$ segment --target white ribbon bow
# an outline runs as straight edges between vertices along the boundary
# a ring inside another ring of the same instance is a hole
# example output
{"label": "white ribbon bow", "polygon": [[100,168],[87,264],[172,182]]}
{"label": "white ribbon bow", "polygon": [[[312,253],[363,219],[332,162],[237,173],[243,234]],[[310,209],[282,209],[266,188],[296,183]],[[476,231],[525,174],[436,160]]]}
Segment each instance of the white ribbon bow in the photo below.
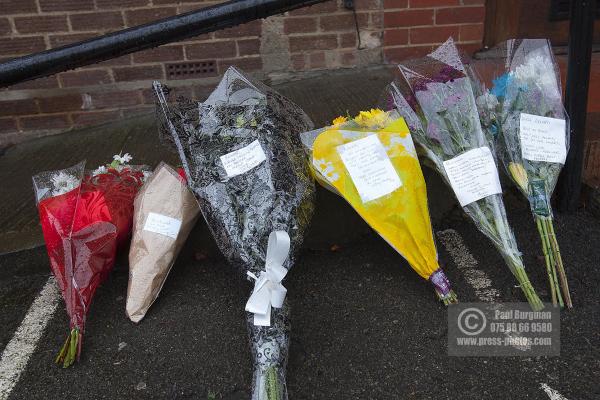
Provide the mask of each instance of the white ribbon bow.
{"label": "white ribbon bow", "polygon": [[258,277],[250,271],[246,272],[248,276],[252,277],[255,281],[254,289],[246,305],[245,310],[254,313],[254,325],[261,326],[270,326],[271,312],[271,307],[278,308],[282,308],[287,290],[281,283],[288,271],[282,266],[288,256],[290,247],[290,238],[287,232],[283,231],[273,231],[269,237],[265,266],[265,270],[260,273]]}

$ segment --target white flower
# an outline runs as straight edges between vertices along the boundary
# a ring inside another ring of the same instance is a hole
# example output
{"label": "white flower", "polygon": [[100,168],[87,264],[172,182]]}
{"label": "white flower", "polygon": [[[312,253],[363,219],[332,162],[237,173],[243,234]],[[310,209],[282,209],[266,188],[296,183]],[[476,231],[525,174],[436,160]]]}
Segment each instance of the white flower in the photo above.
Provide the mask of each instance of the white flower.
{"label": "white flower", "polygon": [[551,59],[544,55],[533,55],[535,56],[528,57],[525,63],[516,67],[512,74],[521,84],[528,84],[537,85],[548,95],[556,96],[560,97],[557,82],[557,78],[555,74],[555,69]]}
{"label": "white flower", "polygon": [[476,98],[476,103],[478,107],[484,110],[490,111],[494,111],[498,105],[499,103],[497,97],[492,94],[488,91],[485,92],[485,93]]}
{"label": "white flower", "polygon": [[132,156],[128,153],[125,153],[125,154],[121,156],[120,154],[116,155],[113,156],[113,159],[118,162],[122,164],[126,164],[130,162],[132,160]]}
{"label": "white flower", "polygon": [[51,177],[51,181],[53,186],[52,196],[57,196],[68,192],[76,188],[79,184],[79,179],[62,171],[57,174],[55,174]]}
{"label": "white flower", "polygon": [[104,174],[107,173],[107,169],[106,166],[99,166],[97,169],[92,172],[92,175],[95,176],[100,174]]}
{"label": "white flower", "polygon": [[129,153],[125,153],[121,158],[122,163],[125,164],[129,163],[132,159],[132,157]]}

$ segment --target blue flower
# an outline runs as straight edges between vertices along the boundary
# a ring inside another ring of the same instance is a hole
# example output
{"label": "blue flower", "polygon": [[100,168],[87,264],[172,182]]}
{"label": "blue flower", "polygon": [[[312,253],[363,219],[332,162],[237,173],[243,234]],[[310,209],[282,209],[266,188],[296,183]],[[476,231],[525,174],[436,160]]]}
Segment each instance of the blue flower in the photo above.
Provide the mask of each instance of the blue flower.
{"label": "blue flower", "polygon": [[508,73],[504,73],[504,74],[493,80],[493,86],[491,90],[491,93],[497,97],[504,97],[505,93],[506,93],[507,87],[510,83],[511,79],[511,77]]}

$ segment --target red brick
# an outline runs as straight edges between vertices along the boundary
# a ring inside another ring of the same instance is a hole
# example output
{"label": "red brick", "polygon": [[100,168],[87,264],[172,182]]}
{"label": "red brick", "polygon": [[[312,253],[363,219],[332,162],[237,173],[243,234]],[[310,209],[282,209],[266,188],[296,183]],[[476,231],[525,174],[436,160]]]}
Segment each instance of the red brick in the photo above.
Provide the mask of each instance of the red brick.
{"label": "red brick", "polygon": [[231,41],[224,41],[220,42],[216,42],[186,45],[185,48],[187,58],[191,60],[199,60],[219,58],[228,58],[235,57],[236,53],[236,49],[235,42]]}
{"label": "red brick", "polygon": [[9,90],[18,90],[39,89],[43,89],[58,88],[59,86],[57,77],[54,74],[53,76],[42,78],[37,79],[23,82],[9,87]]}
{"label": "red brick", "polygon": [[343,33],[339,35],[339,47],[342,48],[351,48],[356,47],[357,43],[357,34],[354,32],[350,33]]}
{"label": "red brick", "polygon": [[82,95],[78,94],[71,94],[67,95],[57,96],[52,97],[38,98],[38,102],[39,108],[41,113],[58,113],[70,111],[74,111],[81,110],[83,105]]}
{"label": "red brick", "polygon": [[17,32],[22,33],[38,33],[53,32],[68,31],[67,17],[63,16],[32,16],[28,17],[15,17],[14,21]]}
{"label": "red brick", "polygon": [[238,56],[246,56],[251,55],[260,54],[260,49],[261,43],[259,39],[247,39],[243,40],[237,40],[238,50]]}
{"label": "red brick", "polygon": [[325,68],[326,64],[325,57],[325,53],[323,52],[316,52],[318,53],[313,53],[309,54],[309,61],[310,67],[311,69],[320,68]]}
{"label": "red brick", "polygon": [[288,12],[291,17],[292,16],[310,15],[319,14],[329,13],[338,10],[337,0],[330,0],[312,6],[306,7],[302,7],[293,11]]}
{"label": "red brick", "polygon": [[59,47],[78,42],[86,40],[98,36],[93,33],[81,33],[79,34],[73,34],[51,35],[49,36],[51,48]]}
{"label": "red brick", "polygon": [[0,10],[3,15],[15,14],[32,13],[36,13],[37,9],[36,0],[0,0]]}
{"label": "red brick", "polygon": [[[193,98],[193,87],[189,86],[185,86],[181,87],[169,87],[169,98],[176,99],[182,96],[188,98]],[[156,97],[155,93],[153,89],[148,88],[148,89],[141,89],[142,102],[145,104],[156,104]],[[211,88],[214,89],[214,87]]]}
{"label": "red brick", "polygon": [[46,49],[44,38],[40,36],[33,37],[28,37],[6,38],[0,38],[0,55],[27,54],[44,50]]}
{"label": "red brick", "polygon": [[384,17],[384,25],[387,29],[389,27],[398,28],[423,25],[432,25],[434,17],[434,10],[408,10],[385,12]]}
{"label": "red brick", "polygon": [[463,5],[484,5],[486,0],[461,0]]}
{"label": "red brick", "polygon": [[436,10],[435,23],[438,25],[449,24],[472,23],[476,23],[483,22],[485,17],[485,8],[481,6],[476,6],[472,7],[441,8]]}
{"label": "red brick", "polygon": [[[356,30],[354,18],[353,14],[343,14],[339,15],[324,16],[320,17],[320,26],[321,30],[326,31],[339,31]],[[363,25],[359,23],[359,26]]]}
{"label": "red brick", "polygon": [[451,6],[456,5],[456,6],[460,5],[460,0],[409,0],[409,8],[419,8],[434,7]]}
{"label": "red brick", "polygon": [[81,11],[90,10],[94,9],[94,0],[38,0],[40,5],[41,11],[45,12],[58,11]]}
{"label": "red brick", "polygon": [[394,9],[398,9],[407,8],[408,6],[408,0],[384,0],[384,10]]}
{"label": "red brick", "polygon": [[215,38],[236,38],[252,36],[260,36],[261,32],[262,24],[262,20],[258,20],[248,23],[244,24],[234,27],[222,30],[217,31],[213,34]]}
{"label": "red brick", "polygon": [[340,59],[341,65],[347,67],[351,67],[356,65],[357,57],[355,50],[350,52],[344,52],[340,53]]}
{"label": "red brick", "polygon": [[124,22],[122,14],[117,11],[108,11],[104,12],[85,13],[77,14],[71,14],[69,17],[73,31],[98,31],[103,32],[118,29],[124,27]]}
{"label": "red brick", "polygon": [[70,123],[68,117],[65,115],[43,115],[45,116],[40,116],[24,117],[20,118],[20,124],[22,129],[26,131],[29,130],[41,130],[64,129],[70,127]]}
{"label": "red brick", "polygon": [[302,17],[298,18],[288,18],[284,19],[284,34],[299,33],[309,33],[316,32],[317,28],[317,18],[311,17]]}
{"label": "red brick", "polygon": [[164,71],[162,66],[157,65],[155,66],[123,67],[121,68],[113,68],[114,78],[115,76],[115,81],[138,81],[160,79],[164,79]]}
{"label": "red brick", "polygon": [[38,108],[36,103],[34,99],[25,99],[23,100],[18,100],[0,101],[0,116],[10,116],[23,115],[34,114],[38,113]]}
{"label": "red brick", "polygon": [[469,55],[471,55],[477,51],[481,50],[482,46],[481,43],[471,43],[467,44],[458,44],[457,46],[460,50]]}
{"label": "red brick", "polygon": [[303,70],[305,67],[305,56],[302,52],[301,54],[297,54],[291,55],[290,59],[291,61],[291,65],[294,70]]}
{"label": "red brick", "polygon": [[0,118],[0,133],[16,132],[18,129],[16,121],[16,119],[12,118]]}
{"label": "red brick", "polygon": [[290,52],[298,52],[308,50],[326,50],[333,49],[337,47],[337,36],[329,34],[327,35],[315,35],[295,37],[290,37],[289,40]]}
{"label": "red brick", "polygon": [[76,113],[71,114],[71,117],[75,126],[91,126],[114,121],[120,118],[120,111],[86,111],[88,112]]}
{"label": "red brick", "polygon": [[178,14],[182,14],[194,11],[196,11],[199,9],[204,8],[218,4],[222,3],[218,1],[216,2],[203,2],[199,4],[179,4],[178,9]]}
{"label": "red brick", "polygon": [[413,44],[442,43],[450,37],[458,37],[459,27],[457,26],[445,26],[441,27],[435,26],[433,27],[410,28],[410,43]]}
{"label": "red brick", "polygon": [[431,52],[434,46],[411,46],[409,47],[400,47],[384,48],[384,57],[386,62],[397,62],[409,59],[415,58],[422,57]]}
{"label": "red brick", "polygon": [[174,46],[163,46],[156,48],[139,52],[133,54],[133,59],[134,63],[158,62],[167,61],[172,61],[183,60],[184,58],[183,46],[179,45]]}
{"label": "red brick", "polygon": [[408,44],[408,35],[409,29],[386,29],[384,32],[384,46],[390,46],[403,45]]}
{"label": "red brick", "polygon": [[246,58],[241,58],[225,60],[218,60],[218,66],[219,74],[223,74],[230,66],[235,66],[239,68],[245,72],[257,71],[262,69],[262,59],[259,57],[244,57]]}
{"label": "red brick", "polygon": [[354,2],[357,11],[364,10],[376,10],[381,9],[382,1],[384,0],[355,0]]}
{"label": "red brick", "polygon": [[[205,3],[201,0],[153,0],[153,4],[156,5],[171,4],[192,3],[196,3],[195,6],[198,7],[202,7],[201,3]],[[198,2],[199,3],[201,4],[199,6]]]}
{"label": "red brick", "polygon": [[121,9],[128,8],[132,7],[145,6],[149,4],[149,0],[96,0],[96,4],[98,8],[103,9],[112,9],[117,8]]}
{"label": "red brick", "polygon": [[109,109],[137,105],[142,103],[141,91],[128,91],[126,92],[116,92],[94,93],[90,94],[91,98],[90,107],[92,109]]}
{"label": "red brick", "polygon": [[59,78],[63,87],[71,87],[90,86],[94,85],[111,83],[112,80],[107,70],[79,70],[77,71],[71,71],[59,74]]}
{"label": "red brick", "polygon": [[148,9],[130,10],[126,11],[126,18],[127,26],[132,27],[152,22],[175,15],[176,13],[176,8],[172,7],[164,7],[160,8],[154,7]]}
{"label": "red brick", "polygon": [[0,18],[0,36],[2,36],[10,34],[12,30],[12,28],[8,19],[9,18]]}
{"label": "red brick", "polygon": [[118,66],[131,65],[132,63],[132,56],[130,55],[126,55],[124,56],[123,56],[107,60],[106,60],[93,65],[96,67],[103,67]]}
{"label": "red brick", "polygon": [[461,25],[459,35],[459,41],[463,42],[468,41],[481,41],[483,38],[484,28],[484,24],[475,24],[471,25]]}

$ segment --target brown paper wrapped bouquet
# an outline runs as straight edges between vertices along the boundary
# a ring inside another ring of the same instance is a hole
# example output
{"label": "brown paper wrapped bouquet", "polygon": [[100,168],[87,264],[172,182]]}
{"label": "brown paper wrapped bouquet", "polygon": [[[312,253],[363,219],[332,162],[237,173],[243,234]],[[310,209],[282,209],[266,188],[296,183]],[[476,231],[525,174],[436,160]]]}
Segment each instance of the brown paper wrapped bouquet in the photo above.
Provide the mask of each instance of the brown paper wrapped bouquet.
{"label": "brown paper wrapped bouquet", "polygon": [[130,271],[126,307],[127,316],[135,323],[141,321],[152,304],[157,298],[178,254],[197,220],[200,210],[195,197],[188,187],[184,175],[176,171],[165,163],[161,163],[156,169],[151,177],[139,192],[135,200],[134,210],[133,234],[129,256]]}

